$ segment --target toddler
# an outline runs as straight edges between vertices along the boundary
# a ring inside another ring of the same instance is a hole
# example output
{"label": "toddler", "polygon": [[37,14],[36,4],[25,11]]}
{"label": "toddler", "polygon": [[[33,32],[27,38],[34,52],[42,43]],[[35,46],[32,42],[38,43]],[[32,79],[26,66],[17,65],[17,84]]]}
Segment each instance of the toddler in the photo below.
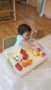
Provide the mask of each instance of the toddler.
{"label": "toddler", "polygon": [[18,30],[18,34],[16,40],[16,44],[14,45],[18,46],[22,46],[26,48],[30,47],[34,47],[33,46],[31,43],[32,37],[31,39],[32,30],[30,26],[26,24],[21,24],[20,26],[19,24]]}

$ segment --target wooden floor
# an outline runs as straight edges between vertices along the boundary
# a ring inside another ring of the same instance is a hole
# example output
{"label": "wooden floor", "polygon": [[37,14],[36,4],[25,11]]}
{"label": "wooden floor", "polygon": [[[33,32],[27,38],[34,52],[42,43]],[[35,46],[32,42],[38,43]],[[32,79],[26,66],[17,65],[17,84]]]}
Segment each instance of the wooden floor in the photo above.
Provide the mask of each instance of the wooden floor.
{"label": "wooden floor", "polygon": [[17,3],[16,6],[16,14],[17,18],[15,22],[11,21],[7,22],[8,21],[1,22],[0,20],[0,45],[2,48],[2,44],[1,43],[4,38],[18,34],[17,33],[17,29],[18,25],[22,23],[26,23],[30,25],[32,28],[32,30],[36,30],[35,29],[38,31],[36,37],[37,39],[38,37],[38,39],[43,37],[51,33],[51,20],[50,20],[45,17],[39,17],[36,11],[36,8],[35,8],[31,6],[21,4]]}

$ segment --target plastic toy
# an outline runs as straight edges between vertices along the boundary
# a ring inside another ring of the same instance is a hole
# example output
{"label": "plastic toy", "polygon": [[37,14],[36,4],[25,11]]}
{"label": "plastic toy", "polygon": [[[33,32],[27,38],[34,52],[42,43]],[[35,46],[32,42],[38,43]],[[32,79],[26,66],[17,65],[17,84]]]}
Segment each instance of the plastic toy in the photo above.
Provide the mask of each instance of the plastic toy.
{"label": "plastic toy", "polygon": [[28,59],[28,54],[24,54],[22,58],[23,59],[25,60]]}
{"label": "plastic toy", "polygon": [[20,52],[22,54],[26,54],[26,51],[23,49],[21,49]]}
{"label": "plastic toy", "polygon": [[32,60],[30,60],[32,59],[28,60],[25,62],[23,61],[22,63],[23,67],[26,67],[32,64]]}
{"label": "plastic toy", "polygon": [[40,52],[36,50],[33,50],[33,55],[38,56],[40,56]]}
{"label": "plastic toy", "polygon": [[42,56],[46,56],[46,53],[42,53]]}
{"label": "plastic toy", "polygon": [[18,69],[20,71],[24,68],[18,63],[15,65],[16,69]]}

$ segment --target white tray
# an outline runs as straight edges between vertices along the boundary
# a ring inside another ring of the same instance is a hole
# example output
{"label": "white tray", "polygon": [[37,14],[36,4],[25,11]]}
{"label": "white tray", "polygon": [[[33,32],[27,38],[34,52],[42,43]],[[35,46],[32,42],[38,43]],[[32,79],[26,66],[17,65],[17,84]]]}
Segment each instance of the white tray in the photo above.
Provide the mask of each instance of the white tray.
{"label": "white tray", "polygon": [[[47,60],[48,59],[49,51],[47,48],[40,44],[35,40],[34,39],[32,43],[37,47],[41,49],[42,51],[43,52],[47,55],[43,56],[32,56],[31,53],[31,49],[30,51],[28,50],[27,52],[30,57],[31,60],[32,58],[32,64],[27,66],[28,67],[23,67],[23,69],[21,70],[19,70],[14,66],[19,62],[13,59],[13,56],[14,58],[17,54],[20,58],[21,57],[23,56],[19,54],[20,48],[18,49],[17,47],[16,50],[10,51],[9,50],[6,54],[5,52],[5,56],[10,63],[12,67],[13,65],[13,69],[15,69],[15,70],[19,76],[23,76],[33,69],[34,68],[36,67]],[[26,61],[25,60],[25,62],[26,62]]]}

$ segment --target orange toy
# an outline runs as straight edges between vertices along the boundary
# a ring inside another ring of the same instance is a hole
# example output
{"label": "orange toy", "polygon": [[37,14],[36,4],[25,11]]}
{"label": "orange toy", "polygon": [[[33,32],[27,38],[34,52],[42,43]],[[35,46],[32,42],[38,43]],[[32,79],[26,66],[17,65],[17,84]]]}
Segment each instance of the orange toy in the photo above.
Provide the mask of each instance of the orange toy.
{"label": "orange toy", "polygon": [[31,65],[32,63],[32,59],[28,60],[28,65]]}
{"label": "orange toy", "polygon": [[27,66],[32,64],[32,60],[30,60],[32,59],[28,60],[25,62],[23,61],[22,63],[23,67],[27,67]]}
{"label": "orange toy", "polygon": [[28,63],[26,62],[22,62],[23,67],[27,67],[28,65]]}

